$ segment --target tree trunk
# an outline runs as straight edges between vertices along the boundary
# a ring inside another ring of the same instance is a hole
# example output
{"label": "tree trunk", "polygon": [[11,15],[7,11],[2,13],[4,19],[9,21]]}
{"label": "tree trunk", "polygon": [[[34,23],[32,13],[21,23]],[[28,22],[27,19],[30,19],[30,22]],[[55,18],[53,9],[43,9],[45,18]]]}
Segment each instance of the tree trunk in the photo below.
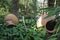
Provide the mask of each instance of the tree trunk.
{"label": "tree trunk", "polygon": [[60,6],[60,0],[56,0],[57,2],[57,6]]}
{"label": "tree trunk", "polygon": [[48,7],[54,7],[54,1],[56,0],[48,0]]}
{"label": "tree trunk", "polygon": [[10,9],[10,12],[14,14],[18,17],[19,17],[19,0],[12,0],[12,5]]}

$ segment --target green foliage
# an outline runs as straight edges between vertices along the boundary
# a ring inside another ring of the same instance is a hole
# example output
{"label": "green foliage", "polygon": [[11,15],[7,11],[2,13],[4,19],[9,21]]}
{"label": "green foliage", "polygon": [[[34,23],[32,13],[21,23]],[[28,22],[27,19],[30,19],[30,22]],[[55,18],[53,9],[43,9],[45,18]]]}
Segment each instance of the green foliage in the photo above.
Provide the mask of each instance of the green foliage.
{"label": "green foliage", "polygon": [[[8,29],[4,23],[4,19],[5,15],[7,15],[9,13],[9,9],[12,5],[11,0],[0,0],[0,40],[9,40],[10,37],[10,40],[12,40],[12,38],[15,38],[13,40],[34,40],[32,39],[37,40],[42,40],[46,39],[45,35],[46,37],[46,28],[45,28],[42,30],[37,29],[36,26],[36,14],[40,12],[42,10],[50,11],[47,17],[51,17],[51,16],[60,14],[60,7],[49,8],[45,8],[39,9],[37,12],[36,1],[37,0],[29,0],[27,5],[26,1],[28,0],[19,0],[19,10],[20,16],[21,18],[18,19],[21,19],[22,18],[23,15],[25,19],[24,22],[25,20],[25,24],[24,26],[24,23],[22,22],[18,22],[20,23],[16,25],[16,27],[9,28]],[[57,40],[57,38],[60,34],[60,16],[58,16],[56,17],[57,23],[56,28],[57,28],[56,32],[52,35],[49,37],[48,36],[48,40]],[[26,28],[25,30],[25,26],[26,25]],[[25,7],[26,5],[26,9]],[[29,16],[26,16],[27,15]],[[22,19],[22,20],[23,20],[24,19]],[[27,29],[27,32],[26,30]]]}

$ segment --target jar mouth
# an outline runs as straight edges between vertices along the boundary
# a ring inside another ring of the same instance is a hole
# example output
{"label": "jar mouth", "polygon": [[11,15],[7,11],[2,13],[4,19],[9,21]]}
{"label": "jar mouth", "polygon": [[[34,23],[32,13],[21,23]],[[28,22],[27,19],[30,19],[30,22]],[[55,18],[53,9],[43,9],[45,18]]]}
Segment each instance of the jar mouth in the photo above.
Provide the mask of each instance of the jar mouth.
{"label": "jar mouth", "polygon": [[7,28],[11,28],[16,27],[16,25],[7,25]]}
{"label": "jar mouth", "polygon": [[50,31],[53,31],[57,22],[52,20],[51,20],[47,22],[46,25],[46,29]]}

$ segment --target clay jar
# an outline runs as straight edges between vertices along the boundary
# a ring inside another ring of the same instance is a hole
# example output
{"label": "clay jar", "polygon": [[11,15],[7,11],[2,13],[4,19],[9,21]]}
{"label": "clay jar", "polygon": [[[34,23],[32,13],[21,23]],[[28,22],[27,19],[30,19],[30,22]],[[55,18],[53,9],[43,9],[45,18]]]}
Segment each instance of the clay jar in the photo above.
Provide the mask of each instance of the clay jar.
{"label": "clay jar", "polygon": [[13,14],[9,14],[5,16],[4,21],[7,25],[8,26],[15,26],[19,21],[17,17]]}

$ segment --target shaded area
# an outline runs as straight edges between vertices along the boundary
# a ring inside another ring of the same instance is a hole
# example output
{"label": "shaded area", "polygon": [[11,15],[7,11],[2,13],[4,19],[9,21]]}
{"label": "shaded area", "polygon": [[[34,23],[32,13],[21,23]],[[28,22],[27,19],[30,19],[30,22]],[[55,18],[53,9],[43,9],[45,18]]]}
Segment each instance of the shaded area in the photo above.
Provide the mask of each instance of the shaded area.
{"label": "shaded area", "polygon": [[54,28],[57,22],[52,20],[50,21],[48,21],[46,25],[47,30],[51,31],[55,29]]}

